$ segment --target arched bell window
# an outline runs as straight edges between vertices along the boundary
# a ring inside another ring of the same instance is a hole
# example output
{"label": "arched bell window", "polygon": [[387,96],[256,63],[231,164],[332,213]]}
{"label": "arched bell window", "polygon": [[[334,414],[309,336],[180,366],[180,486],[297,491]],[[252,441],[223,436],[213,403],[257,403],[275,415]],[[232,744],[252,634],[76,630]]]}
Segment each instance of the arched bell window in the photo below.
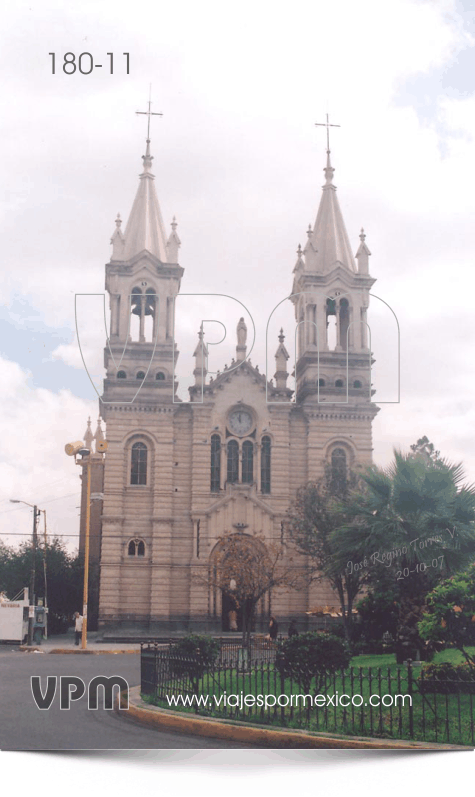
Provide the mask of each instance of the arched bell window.
{"label": "arched bell window", "polygon": [[[156,298],[155,289],[148,287],[143,294],[142,288],[138,287],[134,287],[131,292],[130,300],[131,308],[130,335],[133,341],[145,342],[148,341],[153,341],[155,334]],[[147,283],[142,283],[143,287]]]}
{"label": "arched bell window", "polygon": [[132,446],[131,453],[131,464],[130,485],[147,485],[147,446],[141,442],[137,442]]}
{"label": "arched bell window", "polygon": [[349,302],[345,297],[340,300],[339,312],[339,316],[340,332],[339,336],[340,340],[340,344],[344,352],[348,350],[348,334],[350,319],[350,315]]}
{"label": "arched bell window", "polygon": [[117,374],[117,379],[126,379],[127,377],[126,372],[122,370],[119,370]]}
{"label": "arched bell window", "polygon": [[338,378],[335,382],[335,387],[338,388],[343,388],[344,385],[343,380],[339,379]]}
{"label": "arched bell window", "polygon": [[355,380],[353,384],[353,387],[357,389],[358,389],[362,388],[362,384],[360,380]]}
{"label": "arched bell window", "polygon": [[156,377],[155,377],[157,381],[165,380],[165,375],[164,373],[160,371],[161,372],[157,372]]}
{"label": "arched bell window", "polygon": [[138,371],[136,375],[136,379],[140,379],[141,380],[145,379],[146,374],[145,373],[144,371]]}

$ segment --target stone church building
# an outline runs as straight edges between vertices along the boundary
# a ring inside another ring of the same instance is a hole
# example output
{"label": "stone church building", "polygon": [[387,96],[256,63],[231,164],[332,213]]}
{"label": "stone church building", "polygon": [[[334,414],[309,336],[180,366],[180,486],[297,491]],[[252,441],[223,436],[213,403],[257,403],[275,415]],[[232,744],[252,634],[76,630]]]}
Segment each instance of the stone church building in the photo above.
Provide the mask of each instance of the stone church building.
{"label": "stone church building", "polygon": [[[112,258],[106,266],[106,288],[110,298],[111,319],[110,338],[105,349],[106,374],[100,412],[106,424],[107,454],[92,456],[103,483],[103,504],[94,524],[101,534],[100,561],[99,627],[103,629],[135,628],[138,632],[160,634],[182,629],[228,631],[229,594],[198,579],[212,567],[220,537],[227,532],[280,542],[286,510],[299,487],[322,476],[328,464],[335,479],[345,479],[349,468],[372,462],[372,421],[378,409],[372,402],[366,316],[373,279],[368,272],[369,251],[363,231],[354,257],[339,205],[328,150],[324,184],[316,220],[303,250],[299,247],[290,299],[295,307],[298,352],[295,374],[295,394],[288,386],[288,356],[282,332],[276,343],[275,374],[268,378],[246,359],[247,330],[243,320],[237,319],[235,367],[226,369],[213,379],[206,374],[206,342],[199,332],[195,354],[195,385],[190,388],[190,403],[174,398],[174,302],[184,278],[184,268],[178,264],[180,243],[174,219],[169,237],[165,232],[152,169],[152,158],[148,139],[138,189],[124,232],[118,216],[112,240]],[[264,596],[257,610],[256,629],[266,629],[270,613],[284,626],[294,617],[303,628],[307,612],[318,606],[339,606],[338,597],[327,582],[317,582],[303,591],[276,589]],[[92,452],[93,436],[89,426],[86,441]]]}

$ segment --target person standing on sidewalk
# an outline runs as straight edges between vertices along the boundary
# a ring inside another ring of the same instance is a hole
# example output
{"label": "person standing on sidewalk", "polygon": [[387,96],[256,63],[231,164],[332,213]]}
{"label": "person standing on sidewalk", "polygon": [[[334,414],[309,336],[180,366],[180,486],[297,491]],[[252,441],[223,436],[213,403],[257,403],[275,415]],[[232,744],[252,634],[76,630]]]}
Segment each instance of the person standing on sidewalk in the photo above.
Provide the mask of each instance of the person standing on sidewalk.
{"label": "person standing on sidewalk", "polygon": [[73,617],[75,621],[75,645],[78,646],[82,635],[83,617],[76,611]]}

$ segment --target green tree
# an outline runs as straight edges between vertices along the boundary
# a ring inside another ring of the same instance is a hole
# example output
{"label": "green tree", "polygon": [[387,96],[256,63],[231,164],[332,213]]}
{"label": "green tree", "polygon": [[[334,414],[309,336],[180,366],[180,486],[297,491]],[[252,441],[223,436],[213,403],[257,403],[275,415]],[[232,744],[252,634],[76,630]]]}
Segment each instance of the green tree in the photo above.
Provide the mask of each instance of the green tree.
{"label": "green tree", "polygon": [[[72,623],[73,612],[82,608],[83,568],[82,556],[70,554],[58,538],[54,538],[46,547],[42,546],[37,549],[35,556],[35,594],[37,598],[45,598],[45,575],[44,564],[46,560],[46,575],[48,614],[48,633],[59,633],[67,629]],[[25,586],[29,586],[33,552],[30,542],[24,542],[17,549],[0,543],[0,591],[5,591],[10,598],[19,593]]]}
{"label": "green tree", "polygon": [[345,502],[351,491],[356,489],[359,477],[352,472],[347,481],[337,489],[328,471],[320,482],[311,482],[299,489],[296,498],[291,504],[287,513],[286,522],[290,536],[299,552],[307,557],[309,581],[316,581],[327,578],[338,595],[342,613],[342,620],[347,641],[351,642],[353,631],[353,608],[355,599],[367,578],[363,570],[349,570],[344,562],[336,556],[338,549],[331,536],[335,530],[349,522]]}
{"label": "green tree", "polygon": [[416,626],[421,619],[426,595],[440,578],[441,574],[454,573],[467,565],[475,551],[475,487],[463,484],[464,475],[463,468],[438,457],[426,456],[418,452],[406,455],[394,450],[394,462],[387,469],[372,467],[363,475],[361,489],[352,493],[345,502],[345,511],[351,520],[332,533],[331,542],[338,549],[337,562],[350,568],[357,562],[364,562],[364,568],[368,573],[370,568],[388,568],[394,576],[398,590],[399,609],[396,646],[398,663],[408,657],[417,658],[424,647]]}
{"label": "green tree", "polygon": [[388,632],[396,639],[399,607],[398,590],[394,578],[386,572],[380,581],[368,578],[368,591],[356,605],[360,619],[358,627],[361,637],[366,642],[381,642],[384,633]]}
{"label": "green tree", "polygon": [[475,669],[475,655],[468,652],[468,647],[475,645],[475,562],[468,569],[453,576],[437,585],[427,596],[427,605],[421,621],[418,625],[419,632],[422,638],[432,643],[440,642],[447,646],[454,647],[461,651],[469,665]]}

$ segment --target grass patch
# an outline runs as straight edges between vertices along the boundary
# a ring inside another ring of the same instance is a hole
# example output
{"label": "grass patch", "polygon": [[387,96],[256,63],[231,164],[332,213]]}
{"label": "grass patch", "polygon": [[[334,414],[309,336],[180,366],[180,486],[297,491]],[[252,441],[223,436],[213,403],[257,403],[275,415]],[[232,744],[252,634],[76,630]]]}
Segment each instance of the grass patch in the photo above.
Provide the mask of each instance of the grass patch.
{"label": "grass patch", "polygon": [[[199,685],[199,694],[208,696],[208,706],[170,706],[167,700],[144,695],[143,700],[154,705],[193,715],[218,717],[274,726],[350,735],[411,739],[409,700],[392,706],[371,706],[369,699],[371,695],[408,695],[407,667],[397,664],[393,654],[355,656],[351,661],[352,670],[329,678],[321,694],[332,696],[337,704],[337,694],[362,695],[362,706],[325,705],[320,707],[304,705],[302,699],[297,703],[295,696],[303,691],[288,679],[284,681],[272,667],[255,668],[249,673],[232,670],[222,670],[213,674],[205,674]],[[422,741],[473,745],[475,698],[465,694],[438,695],[432,694],[422,696],[413,685],[412,738]],[[294,706],[239,706],[225,704],[223,698],[218,706],[216,699],[242,694],[255,696],[280,695],[293,696]],[[464,662],[464,658],[459,651],[448,649],[434,656],[434,663],[450,662],[455,664]],[[192,696],[192,684],[183,681],[180,688],[181,694]],[[413,679],[415,683],[421,668],[413,667]],[[176,684],[170,683],[170,694],[178,694]]]}

